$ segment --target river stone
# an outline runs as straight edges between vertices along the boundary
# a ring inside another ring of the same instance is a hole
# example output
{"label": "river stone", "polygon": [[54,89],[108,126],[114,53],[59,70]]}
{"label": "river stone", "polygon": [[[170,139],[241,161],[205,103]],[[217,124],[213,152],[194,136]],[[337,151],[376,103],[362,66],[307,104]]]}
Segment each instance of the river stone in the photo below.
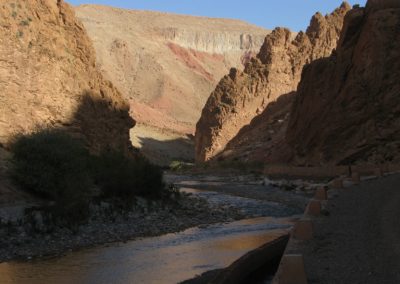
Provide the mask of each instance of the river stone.
{"label": "river stone", "polygon": [[39,211],[34,211],[30,214],[32,214],[32,217],[34,225],[33,225],[35,230],[41,232],[43,232],[47,231],[47,228],[44,221],[43,212]]}

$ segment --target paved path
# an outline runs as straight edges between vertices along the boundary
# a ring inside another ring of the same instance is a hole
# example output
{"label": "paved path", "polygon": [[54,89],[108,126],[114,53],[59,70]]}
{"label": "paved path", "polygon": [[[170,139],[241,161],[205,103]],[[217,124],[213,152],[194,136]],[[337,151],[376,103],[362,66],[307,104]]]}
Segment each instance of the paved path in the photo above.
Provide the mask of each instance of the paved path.
{"label": "paved path", "polygon": [[353,284],[358,283],[362,284],[373,283],[381,284],[390,283],[400,283],[400,174],[364,182],[357,186],[340,190],[338,197],[330,200],[328,208],[331,214],[327,217],[320,217],[315,223],[315,239],[305,243],[303,249],[307,274],[309,278],[309,283],[319,283],[328,284],[333,283],[344,284],[349,283]]}

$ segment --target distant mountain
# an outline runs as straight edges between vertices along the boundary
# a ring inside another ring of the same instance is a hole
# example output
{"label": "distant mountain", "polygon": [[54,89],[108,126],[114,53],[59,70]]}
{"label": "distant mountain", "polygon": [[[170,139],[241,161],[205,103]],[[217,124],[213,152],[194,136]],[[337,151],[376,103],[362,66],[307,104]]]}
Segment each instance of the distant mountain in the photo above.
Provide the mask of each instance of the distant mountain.
{"label": "distant mountain", "polygon": [[137,126],[132,130],[131,137],[135,146],[142,148],[142,152],[158,164],[168,164],[173,160],[194,160],[193,143],[190,138],[193,134],[202,109],[209,95],[221,77],[232,67],[243,68],[243,64],[258,52],[269,31],[237,20],[219,19],[179,15],[155,12],[126,10],[103,6],[91,5],[83,5],[75,8],[77,17],[82,21],[96,49],[97,63],[105,77],[114,83],[131,104],[132,116],[137,122]]}

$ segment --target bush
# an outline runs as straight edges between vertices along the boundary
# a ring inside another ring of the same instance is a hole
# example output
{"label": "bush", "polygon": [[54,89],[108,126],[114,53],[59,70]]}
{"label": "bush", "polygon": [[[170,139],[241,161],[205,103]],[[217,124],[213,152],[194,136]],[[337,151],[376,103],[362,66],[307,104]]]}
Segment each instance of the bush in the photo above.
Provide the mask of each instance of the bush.
{"label": "bush", "polygon": [[87,216],[89,191],[92,185],[91,178],[89,174],[89,154],[81,141],[73,138],[59,131],[40,131],[27,136],[18,137],[12,145],[13,156],[12,161],[13,166],[11,176],[22,188],[45,198],[55,201],[55,205],[52,208],[56,216],[68,222],[72,222],[75,220],[81,220]]}
{"label": "bush", "polygon": [[158,167],[149,163],[146,159],[138,157],[134,158],[129,158],[120,153],[113,151],[108,151],[103,153],[95,159],[95,170],[96,168],[95,177],[96,182],[102,191],[104,197],[111,198],[116,198],[122,201],[130,202],[134,196],[140,196],[154,198],[159,198],[161,195],[164,187],[162,170]]}
{"label": "bush", "polygon": [[178,171],[187,170],[193,167],[193,164],[181,161],[172,161],[169,166],[169,169],[172,171]]}
{"label": "bush", "polygon": [[91,190],[96,183],[101,191],[101,197],[111,198],[128,205],[136,195],[151,198],[158,198],[162,197],[164,187],[162,170],[151,164],[143,158],[129,158],[122,154],[114,151],[107,151],[98,156],[91,156],[82,142],[60,131],[53,131],[45,130],[26,136],[18,137],[13,144],[11,149],[13,153],[11,176],[22,188],[39,196],[54,201],[54,205],[48,208],[57,222],[70,227],[86,220],[88,216]]}

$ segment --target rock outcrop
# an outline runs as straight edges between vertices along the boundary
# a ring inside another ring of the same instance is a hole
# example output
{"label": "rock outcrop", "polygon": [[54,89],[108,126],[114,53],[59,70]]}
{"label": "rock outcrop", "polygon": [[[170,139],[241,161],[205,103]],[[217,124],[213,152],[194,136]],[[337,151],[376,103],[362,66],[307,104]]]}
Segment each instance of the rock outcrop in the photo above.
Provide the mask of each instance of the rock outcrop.
{"label": "rock outcrop", "polygon": [[[155,162],[168,165],[171,160],[193,160],[193,144],[186,134],[193,136],[196,123],[200,117],[201,111],[209,95],[223,75],[227,73],[232,65],[243,70],[243,64],[257,53],[269,31],[237,20],[205,18],[146,11],[127,10],[97,5],[83,5],[75,8],[78,17],[83,23],[96,48],[97,62],[103,73],[130,101],[134,111],[133,116],[138,125],[133,129],[131,137],[135,146],[142,149],[145,154]],[[187,152],[188,144],[192,150]],[[176,140],[180,143],[169,143]]]}
{"label": "rock outcrop", "polygon": [[128,150],[129,145],[129,129],[135,124],[129,115],[129,105],[118,91],[110,82],[106,81],[96,67],[95,52],[83,26],[75,17],[74,12],[70,6],[61,0],[17,0],[3,2],[0,7],[0,144],[6,147],[15,135],[29,133],[40,128],[61,128],[85,139],[89,148],[95,153],[105,147]]}
{"label": "rock outcrop", "polygon": [[369,0],[365,8],[355,8],[346,16],[343,30],[336,50],[331,57],[318,60],[307,66],[304,70],[292,111],[287,131],[287,141],[294,150],[294,161],[298,164],[316,165],[323,164],[346,164],[366,162],[376,163],[385,162],[400,162],[400,83],[399,79],[400,65],[400,2],[392,0]]}
{"label": "rock outcrop", "polygon": [[258,55],[247,64],[243,72],[236,69],[231,69],[230,74],[223,78],[209,98],[202,112],[201,117],[196,126],[195,144],[196,150],[196,161],[201,162],[209,160],[224,150],[228,142],[237,135],[239,131],[255,117],[263,112],[270,103],[275,101],[281,96],[295,91],[300,80],[303,66],[316,59],[329,56],[336,46],[343,23],[344,16],[351,9],[347,3],[343,3],[340,8],[336,9],[332,14],[325,16],[318,13],[313,16],[310,25],[305,33],[301,32],[293,39],[293,35],[288,29],[278,28],[268,35]]}
{"label": "rock outcrop", "polygon": [[266,108],[261,114],[256,116],[250,123],[242,128],[236,136],[229,141],[222,152],[215,156],[214,160],[219,161],[235,161],[240,163],[244,163],[255,166],[267,163],[288,163],[292,157],[292,152],[285,139],[286,131],[292,107],[296,92],[292,92],[281,96],[275,101],[268,104]]}

